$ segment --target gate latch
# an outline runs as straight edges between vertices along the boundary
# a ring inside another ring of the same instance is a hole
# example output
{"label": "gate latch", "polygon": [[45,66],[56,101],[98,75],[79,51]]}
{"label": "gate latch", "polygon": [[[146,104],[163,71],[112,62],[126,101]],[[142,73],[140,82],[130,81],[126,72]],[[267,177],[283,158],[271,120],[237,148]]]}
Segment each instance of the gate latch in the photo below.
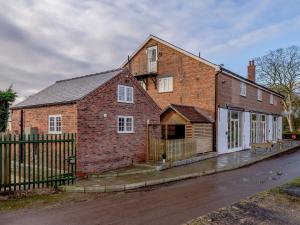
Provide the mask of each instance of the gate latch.
{"label": "gate latch", "polygon": [[67,160],[69,164],[75,164],[76,160],[76,157],[74,156],[69,156]]}

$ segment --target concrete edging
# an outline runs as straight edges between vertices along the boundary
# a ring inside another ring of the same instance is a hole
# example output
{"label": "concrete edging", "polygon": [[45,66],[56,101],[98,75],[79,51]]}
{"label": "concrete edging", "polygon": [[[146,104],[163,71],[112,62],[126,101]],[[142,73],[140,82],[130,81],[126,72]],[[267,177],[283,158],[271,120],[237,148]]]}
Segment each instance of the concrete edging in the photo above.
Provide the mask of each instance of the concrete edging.
{"label": "concrete edging", "polygon": [[277,152],[267,156],[265,156],[257,160],[253,160],[248,162],[239,164],[235,166],[219,169],[214,169],[206,171],[187,174],[174,177],[163,178],[161,179],[149,180],[135,183],[131,183],[127,184],[103,186],[99,185],[91,186],[62,186],[58,187],[58,190],[68,192],[74,192],[89,193],[96,192],[101,193],[116,192],[127,191],[141,188],[148,187],[156,185],[169,183],[182,180],[205,176],[214,174],[234,170],[240,168],[249,166],[256,163],[280,154],[285,153],[299,147],[300,146],[296,146],[286,150]]}

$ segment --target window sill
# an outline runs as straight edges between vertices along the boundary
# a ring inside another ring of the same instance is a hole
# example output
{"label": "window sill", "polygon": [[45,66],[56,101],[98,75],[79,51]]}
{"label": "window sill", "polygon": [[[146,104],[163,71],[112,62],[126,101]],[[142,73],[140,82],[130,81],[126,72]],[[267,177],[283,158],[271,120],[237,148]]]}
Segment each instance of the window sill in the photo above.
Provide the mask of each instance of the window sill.
{"label": "window sill", "polygon": [[134,131],[130,132],[121,132],[119,131],[116,133],[121,134],[134,134],[135,132]]}
{"label": "window sill", "polygon": [[130,104],[134,104],[133,100],[132,102],[126,101],[122,101],[118,100],[118,103],[125,103]]}
{"label": "window sill", "polygon": [[159,94],[169,93],[173,93],[173,91],[158,91]]}

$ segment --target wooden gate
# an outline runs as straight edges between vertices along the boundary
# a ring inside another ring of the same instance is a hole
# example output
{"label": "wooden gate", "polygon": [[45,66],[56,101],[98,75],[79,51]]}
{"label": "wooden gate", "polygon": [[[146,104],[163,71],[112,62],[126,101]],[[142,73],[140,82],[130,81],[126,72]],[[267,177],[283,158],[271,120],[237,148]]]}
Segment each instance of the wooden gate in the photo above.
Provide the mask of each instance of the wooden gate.
{"label": "wooden gate", "polygon": [[29,189],[50,186],[55,186],[73,183],[76,177],[76,134],[37,135],[29,135],[25,136],[8,134],[2,135],[0,133],[0,192]]}

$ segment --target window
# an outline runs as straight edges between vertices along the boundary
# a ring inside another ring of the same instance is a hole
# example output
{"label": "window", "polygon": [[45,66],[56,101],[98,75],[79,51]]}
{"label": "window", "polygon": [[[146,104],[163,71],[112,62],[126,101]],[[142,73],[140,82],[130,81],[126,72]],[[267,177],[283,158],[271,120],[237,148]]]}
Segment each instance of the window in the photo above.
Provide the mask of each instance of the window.
{"label": "window", "polygon": [[261,89],[257,89],[257,99],[258,101],[262,101],[262,90]]}
{"label": "window", "polygon": [[240,84],[240,95],[242,96],[246,96],[246,84],[242,82]]}
{"label": "window", "polygon": [[62,116],[60,115],[49,115],[48,130],[49,133],[52,134],[61,134],[62,132]]}
{"label": "window", "polygon": [[149,73],[153,73],[157,72],[157,46],[152,46],[147,49],[148,66],[148,71]]}
{"label": "window", "polygon": [[133,133],[134,128],[133,127],[133,117],[131,116],[118,116],[118,133]]}
{"label": "window", "polygon": [[118,102],[133,103],[133,88],[128,86],[120,85],[118,85]]}
{"label": "window", "polygon": [[270,98],[270,104],[272,104],[273,106],[274,102],[274,97],[271,93]]}
{"label": "window", "polygon": [[172,92],[173,90],[173,77],[162,77],[164,78],[159,78],[158,81],[158,91],[161,92]]}

